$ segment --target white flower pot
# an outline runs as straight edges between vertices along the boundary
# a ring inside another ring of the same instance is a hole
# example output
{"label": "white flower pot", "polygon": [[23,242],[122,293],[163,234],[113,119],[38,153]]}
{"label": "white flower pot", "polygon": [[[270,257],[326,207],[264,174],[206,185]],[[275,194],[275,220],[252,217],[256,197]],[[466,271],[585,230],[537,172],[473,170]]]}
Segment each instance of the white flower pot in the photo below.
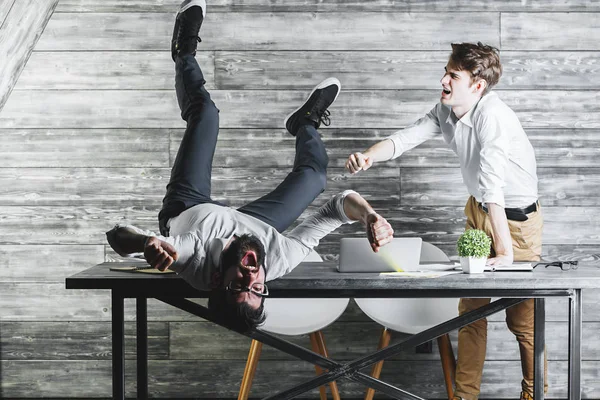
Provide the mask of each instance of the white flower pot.
{"label": "white flower pot", "polygon": [[460,257],[460,262],[463,273],[470,273],[468,274],[477,273],[483,273],[487,261],[487,257],[478,258],[472,257]]}

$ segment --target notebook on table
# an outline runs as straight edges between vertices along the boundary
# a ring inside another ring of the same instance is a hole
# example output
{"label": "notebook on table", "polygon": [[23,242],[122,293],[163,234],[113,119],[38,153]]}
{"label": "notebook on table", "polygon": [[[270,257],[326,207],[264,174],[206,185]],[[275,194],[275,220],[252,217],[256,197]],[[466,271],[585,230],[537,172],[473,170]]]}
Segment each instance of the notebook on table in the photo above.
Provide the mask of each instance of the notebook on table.
{"label": "notebook on table", "polygon": [[338,268],[338,272],[369,272],[374,273],[408,271],[415,271],[419,270],[419,265],[422,241],[422,238],[393,238],[391,242],[380,248],[377,254],[373,251],[367,238],[342,238],[340,242],[340,254]]}

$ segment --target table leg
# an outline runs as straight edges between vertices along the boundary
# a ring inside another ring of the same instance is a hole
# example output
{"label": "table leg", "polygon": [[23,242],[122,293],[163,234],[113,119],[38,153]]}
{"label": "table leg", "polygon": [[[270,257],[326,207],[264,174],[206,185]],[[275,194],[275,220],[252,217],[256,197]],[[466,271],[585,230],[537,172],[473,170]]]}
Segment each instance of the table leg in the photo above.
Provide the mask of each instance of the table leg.
{"label": "table leg", "polygon": [[575,289],[573,294],[569,301],[569,344],[568,361],[569,359],[568,396],[569,400],[581,400],[581,350],[582,328],[582,293],[580,289]]}
{"label": "table leg", "polygon": [[138,297],[136,300],[136,317],[137,335],[136,339],[137,347],[137,399],[147,400],[148,396],[148,350],[147,327],[147,299],[144,297]]}
{"label": "table leg", "polygon": [[544,400],[544,364],[545,342],[545,298],[535,298],[534,301],[534,400]]}
{"label": "table leg", "polygon": [[121,292],[114,290],[112,292],[112,351],[113,399],[120,400],[125,400],[125,388],[124,386],[125,378],[124,371],[125,373],[124,335],[124,298]]}

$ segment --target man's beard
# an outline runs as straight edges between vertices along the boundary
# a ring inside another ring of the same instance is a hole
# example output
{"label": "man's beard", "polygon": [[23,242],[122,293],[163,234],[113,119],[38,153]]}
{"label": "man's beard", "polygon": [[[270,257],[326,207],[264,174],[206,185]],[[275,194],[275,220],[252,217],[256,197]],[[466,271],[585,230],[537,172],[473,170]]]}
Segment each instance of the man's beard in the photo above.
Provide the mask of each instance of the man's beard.
{"label": "man's beard", "polygon": [[256,267],[260,268],[263,265],[265,256],[265,250],[263,245],[258,238],[247,234],[241,236],[236,238],[222,254],[221,268],[223,273],[229,268],[233,266],[239,266],[245,254],[249,251],[253,251],[256,253],[257,261]]}

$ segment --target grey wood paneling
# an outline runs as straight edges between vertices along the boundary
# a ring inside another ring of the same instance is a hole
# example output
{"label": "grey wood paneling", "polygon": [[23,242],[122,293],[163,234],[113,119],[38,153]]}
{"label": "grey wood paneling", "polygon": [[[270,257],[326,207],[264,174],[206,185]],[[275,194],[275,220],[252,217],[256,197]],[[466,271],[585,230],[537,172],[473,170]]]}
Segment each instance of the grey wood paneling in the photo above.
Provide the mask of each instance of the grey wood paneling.
{"label": "grey wood paneling", "polygon": [[0,0],[0,28],[4,22],[7,15],[11,9],[15,1],[16,0]]}
{"label": "grey wood paneling", "polygon": [[[462,174],[459,168],[406,168],[402,169],[400,189],[400,204],[445,205],[464,205],[469,195],[463,182]],[[600,202],[595,191],[600,184],[600,170],[593,168],[538,168],[537,172],[539,181],[539,198],[542,206],[599,206]]]}
{"label": "grey wood paneling", "polygon": [[[229,359],[235,354],[243,354],[250,348],[250,340],[210,323],[202,322],[175,322],[170,324],[170,358],[183,360],[202,359],[212,360]],[[360,357],[377,348],[381,329],[380,325],[371,321],[364,322],[349,322],[333,324],[323,330],[329,354],[335,359],[350,360]],[[488,341],[486,360],[501,361],[520,359],[518,345],[514,335],[508,329],[504,321],[494,321],[488,323]],[[548,360],[567,361],[568,325],[564,322],[549,322],[546,326]],[[600,360],[600,344],[592,338],[600,327],[598,322],[585,322],[584,326],[582,346],[582,356],[584,360],[595,361]],[[400,354],[390,359],[395,360],[439,360],[439,354],[435,340],[432,353],[416,353],[414,349],[406,349]],[[260,356],[260,360],[292,360],[292,357],[268,346],[264,346]],[[307,335],[292,337],[284,337],[301,346],[310,349],[310,341]],[[392,344],[398,342],[408,335],[393,331],[392,336]],[[456,352],[457,330],[450,334]]]}
{"label": "grey wood paneling", "polygon": [[[6,188],[0,195],[0,205],[78,205],[93,204],[111,207],[123,207],[152,205],[160,205],[170,176],[170,169],[95,168],[75,169],[34,168],[22,169],[0,168],[0,186]],[[356,190],[366,196],[376,199],[378,206],[388,208],[400,205],[463,205],[469,195],[463,184],[461,172],[458,168],[402,168],[402,175],[397,167],[388,168],[381,166],[376,170],[377,180],[373,179],[373,173],[363,173],[352,176],[343,168],[329,168],[327,190],[323,197],[348,189]],[[600,206],[600,201],[594,191],[599,184],[600,170],[592,168],[538,168],[540,202],[545,206]],[[238,205],[251,201],[275,188],[291,170],[290,165],[277,168],[270,167],[244,168],[215,168],[213,174],[213,198],[230,203],[233,198]],[[378,184],[382,180],[386,180],[386,185]]]}
{"label": "grey wood paneling", "polygon": [[170,129],[16,129],[0,129],[0,134],[3,139],[0,156],[5,162],[5,167],[13,168],[34,167],[161,167],[169,166],[169,157],[168,150],[171,133]]}
{"label": "grey wood paneling", "polygon": [[600,50],[600,45],[596,39],[600,34],[600,20],[597,13],[584,13],[502,13],[501,18],[501,36],[502,48],[508,50]]}
{"label": "grey wood paneling", "polygon": [[[599,137],[600,131],[583,129],[529,128],[526,132],[535,152],[538,167],[576,167],[581,168],[597,166],[597,159],[600,154]],[[426,142],[396,159],[400,166],[413,167],[446,167],[453,166],[459,168],[458,160],[454,152],[440,139]],[[367,146],[354,148],[363,150]],[[364,136],[369,136],[367,132]]]}
{"label": "grey wood paneling", "polygon": [[[160,206],[170,177],[170,169],[96,168],[73,169],[69,168],[30,168],[24,169],[0,168],[0,187],[8,188],[0,194],[0,205],[77,205],[82,206],[93,204],[110,208],[151,205]],[[276,188],[293,168],[289,165],[281,168],[214,168],[212,176],[212,197],[220,201],[240,205],[250,202]],[[353,177],[343,168],[330,168],[328,174],[327,191],[321,196],[325,199],[346,189],[360,190],[364,194],[379,199],[388,207],[397,206],[400,181],[398,168],[379,168],[378,177],[391,181],[386,186],[379,185],[366,175]]]}
{"label": "grey wood paneling", "polygon": [[[316,52],[292,51],[216,52],[202,51],[197,54],[198,63],[203,67],[208,90],[216,87],[220,89],[308,89],[325,76],[336,76],[342,83],[344,90],[353,89],[438,89],[450,51],[374,51]],[[168,51],[126,53],[115,51],[85,52],[46,52],[34,51],[31,56],[31,63],[21,74],[16,89],[170,89],[174,86],[174,67]],[[585,89],[598,88],[600,80],[598,67],[599,57],[596,52],[523,52],[503,51],[501,55],[504,69],[498,88],[523,89]],[[211,67],[214,59],[216,66],[216,76]]]}
{"label": "grey wood paneling", "polygon": [[[148,207],[133,207],[111,208],[101,205],[93,205],[77,207],[59,206],[5,206],[0,209],[0,216],[6,229],[0,232],[0,242],[7,244],[104,244],[104,233],[116,223],[133,223],[141,228],[156,230],[159,205]],[[365,194],[365,198],[374,204],[376,210],[386,217],[395,229],[395,237],[421,236],[425,240],[436,244],[455,243],[459,236],[464,230],[466,220],[463,211],[464,206],[439,206],[407,205],[400,207],[384,208],[378,206],[384,201]],[[600,225],[600,213],[598,207],[544,207],[544,244],[596,244]],[[331,242],[338,241],[344,235],[363,235],[362,229],[355,225],[344,225],[328,237]],[[323,204],[330,197],[322,194],[316,201],[317,205]],[[314,204],[301,216],[299,220],[316,211]],[[244,201],[235,200],[232,205],[237,207],[243,205]],[[565,227],[578,227],[567,231]],[[337,192],[330,192],[331,196]]]}
{"label": "grey wood paneling", "polygon": [[[11,128],[180,128],[185,126],[180,117],[174,91],[104,91],[100,90],[74,91],[45,91],[14,91],[0,116],[0,127]],[[402,91],[344,91],[331,108],[333,128],[402,128],[421,117],[435,105],[439,95],[438,91],[406,90]],[[579,128],[592,129],[600,127],[600,91],[504,91],[498,90],[498,95],[514,110],[525,128]],[[220,123],[223,128],[282,128],[285,116],[305,100],[306,91],[219,91],[211,91],[212,97],[220,111]]]}
{"label": "grey wood paneling", "polygon": [[[213,196],[236,207],[272,189],[291,167],[295,142],[282,126],[284,116],[301,102],[315,83],[333,74],[342,80],[343,92],[332,109],[332,128],[322,130],[330,159],[329,187],[302,216],[313,211],[330,196],[347,187],[360,191],[393,224],[397,236],[422,236],[456,257],[455,241],[464,228],[463,202],[465,198],[456,156],[440,139],[427,142],[399,158],[353,177],[341,170],[349,153],[366,148],[420,117],[438,101],[441,75],[453,41],[481,41],[500,46],[504,73],[497,92],[519,116],[536,151],[545,218],[543,254],[550,259],[579,259],[600,265],[600,209],[595,198],[598,173],[600,112],[597,33],[600,3],[593,0],[410,1],[270,0],[243,1],[211,0],[197,57],[218,107],[222,126],[214,162]],[[169,48],[176,3],[163,0],[61,0],[0,116],[0,188],[0,321],[0,397],[110,397],[110,292],[64,290],[64,277],[103,260],[121,260],[106,243],[104,232],[120,221],[154,229],[170,168],[184,130],[173,88],[174,74]],[[150,337],[150,390],[153,397],[236,397],[250,341],[151,298],[148,302]],[[500,313],[490,317],[488,353],[481,396],[487,398],[515,398],[521,389],[517,346]],[[383,377],[427,398],[445,398],[438,354],[415,354],[411,348],[384,366]],[[348,360],[374,348],[380,329],[352,302],[337,323],[325,329],[332,356]],[[550,398],[566,397],[566,299],[547,300]],[[600,398],[597,329],[600,322],[600,293],[584,292],[584,398]],[[279,376],[290,377],[285,386],[312,376],[314,369],[265,346],[251,395],[258,398],[271,393]],[[135,299],[125,300],[128,396],[135,397],[134,337]],[[322,241],[317,250],[328,260],[337,260],[341,236],[363,236],[361,225],[346,226]],[[363,389],[341,381],[342,398],[362,398]],[[0,0],[0,25],[14,0]],[[306,337],[295,341],[306,346]]]}
{"label": "grey wood paneling", "polygon": [[[210,2],[208,6],[211,12],[235,11],[252,12],[310,11],[316,12],[333,11],[338,12],[342,11],[349,12],[362,11],[375,12],[406,11],[410,12],[427,11],[472,12],[473,10],[484,11],[595,11],[600,9],[598,3],[593,0],[533,0],[529,1],[513,0],[490,1],[480,0],[475,1],[461,0],[454,0],[450,2],[445,0],[408,0],[400,2],[391,2],[387,0],[369,0],[365,1],[347,0],[277,0],[246,1],[228,0],[217,0]],[[157,0],[150,3],[143,0],[61,0],[57,9],[60,12],[172,12],[173,6],[170,2],[163,0]]]}
{"label": "grey wood paneling", "polygon": [[[366,13],[362,14],[331,12],[320,14],[308,12],[282,13],[256,13],[250,19],[246,13],[229,12],[208,14],[203,24],[201,35],[203,42],[201,50],[331,50],[446,50],[451,42],[467,41],[474,37],[493,45],[499,45],[499,16],[495,13],[438,14],[430,13]],[[165,50],[169,49],[174,19],[173,13],[64,13],[58,13],[50,22],[48,32],[39,42],[37,50]],[[462,28],[450,31],[446,28],[450,23]],[[273,39],[273,32],[277,32],[277,40]]]}
{"label": "grey wood paneling", "polygon": [[[59,246],[53,245],[30,246],[26,245],[19,246],[0,245],[0,282],[49,282],[64,283],[65,278],[82,270],[82,265],[94,265],[104,261],[104,245],[96,245]],[[56,257],[57,253],[61,257]]]}
{"label": "grey wood paneling", "polygon": [[[175,80],[175,67],[169,51],[141,52],[124,52],[120,51],[104,52],[73,52],[69,51],[59,52],[44,52],[34,51],[31,56],[29,67],[24,70],[15,89],[20,90],[52,89],[56,90],[75,89],[100,89],[123,90],[135,89],[139,90],[158,89],[174,90]],[[212,65],[213,65],[213,52],[199,52],[197,56],[198,62],[202,66],[208,90],[213,89],[214,77]]]}
{"label": "grey wood paneling", "polygon": [[22,0],[13,2],[5,1],[0,2],[0,9],[10,10],[8,13],[0,10],[0,57],[3,61],[0,65],[0,109],[1,111],[12,90],[32,51],[41,35],[59,0]]}
{"label": "grey wood paneling", "polygon": [[[60,397],[69,392],[74,397],[110,397],[110,361],[2,361],[4,396],[9,398],[41,396],[46,397]],[[236,397],[244,366],[244,362],[226,363],[215,361],[149,361],[149,391],[151,397],[171,398],[188,397],[213,399]],[[382,379],[392,382],[406,390],[427,398],[445,398],[445,390],[441,368],[437,361],[416,361],[409,363],[391,361],[384,364]],[[314,377],[314,369],[308,363],[289,361],[264,361],[259,363],[252,389],[252,396],[273,394],[277,391]],[[491,361],[486,363],[482,386],[482,393],[495,393],[498,397],[509,398],[518,396],[520,390],[520,364],[515,361]],[[567,393],[567,363],[563,361],[549,362],[549,398],[565,398]],[[582,365],[582,393],[584,398],[597,398],[600,394],[599,382],[596,370],[598,363],[586,361]],[[364,386],[339,380],[340,394],[345,397],[360,398],[364,395]],[[135,397],[135,361],[128,361],[126,365],[126,396]],[[274,385],[282,375],[286,377],[285,385]],[[86,382],[74,386],[72,382]],[[28,378],[24,379],[24,370]],[[313,398],[318,392],[312,392]]]}
{"label": "grey wood paneling", "polygon": [[[0,156],[9,168],[32,167],[169,167],[169,158],[173,162],[185,129],[166,129],[0,129],[3,140]],[[294,139],[283,129],[221,129],[214,160],[215,167],[233,167],[240,168],[252,165],[259,167],[288,167],[292,161],[294,154]],[[538,167],[596,167],[596,160],[600,153],[599,139],[600,131],[593,129],[527,129],[527,133],[536,153]],[[343,167],[350,152],[363,150],[394,133],[395,129],[350,129],[327,129],[322,131],[330,160],[330,167]],[[377,164],[372,173],[384,167],[459,167],[457,155],[440,139],[426,142],[393,161]],[[261,150],[260,158],[255,157],[249,151]],[[248,151],[235,151],[241,146]]]}
{"label": "grey wood paneling", "polygon": [[[5,360],[110,360],[112,356],[112,338],[110,322],[61,322],[52,321],[48,322],[3,322],[0,340],[0,359]],[[148,322],[148,359],[167,359],[169,355],[169,327],[167,322]],[[130,359],[136,359],[136,322],[126,322],[125,327],[125,358]]]}
{"label": "grey wood paneling", "polygon": [[20,283],[0,282],[0,304],[2,311],[0,315],[0,321],[36,321],[105,320],[110,319],[110,292],[106,291],[65,290],[64,283]]}
{"label": "grey wood paneling", "polygon": [[597,89],[600,81],[599,74],[600,55],[596,52],[572,51],[530,52],[526,51],[501,51],[501,58],[503,69],[503,73],[498,87],[516,89],[538,89],[545,88],[554,90],[558,89],[575,90],[580,89],[584,90]]}
{"label": "grey wood paneling", "polygon": [[[425,52],[421,51],[337,51],[315,52],[293,51],[258,51],[216,52],[215,60],[217,88],[222,89],[253,89],[312,88],[317,81],[325,76],[335,76],[341,81],[343,90],[362,89],[439,89],[450,50]],[[504,89],[587,89],[598,88],[600,80],[598,65],[600,58],[597,52],[535,52],[501,51],[503,74],[497,88]]]}

